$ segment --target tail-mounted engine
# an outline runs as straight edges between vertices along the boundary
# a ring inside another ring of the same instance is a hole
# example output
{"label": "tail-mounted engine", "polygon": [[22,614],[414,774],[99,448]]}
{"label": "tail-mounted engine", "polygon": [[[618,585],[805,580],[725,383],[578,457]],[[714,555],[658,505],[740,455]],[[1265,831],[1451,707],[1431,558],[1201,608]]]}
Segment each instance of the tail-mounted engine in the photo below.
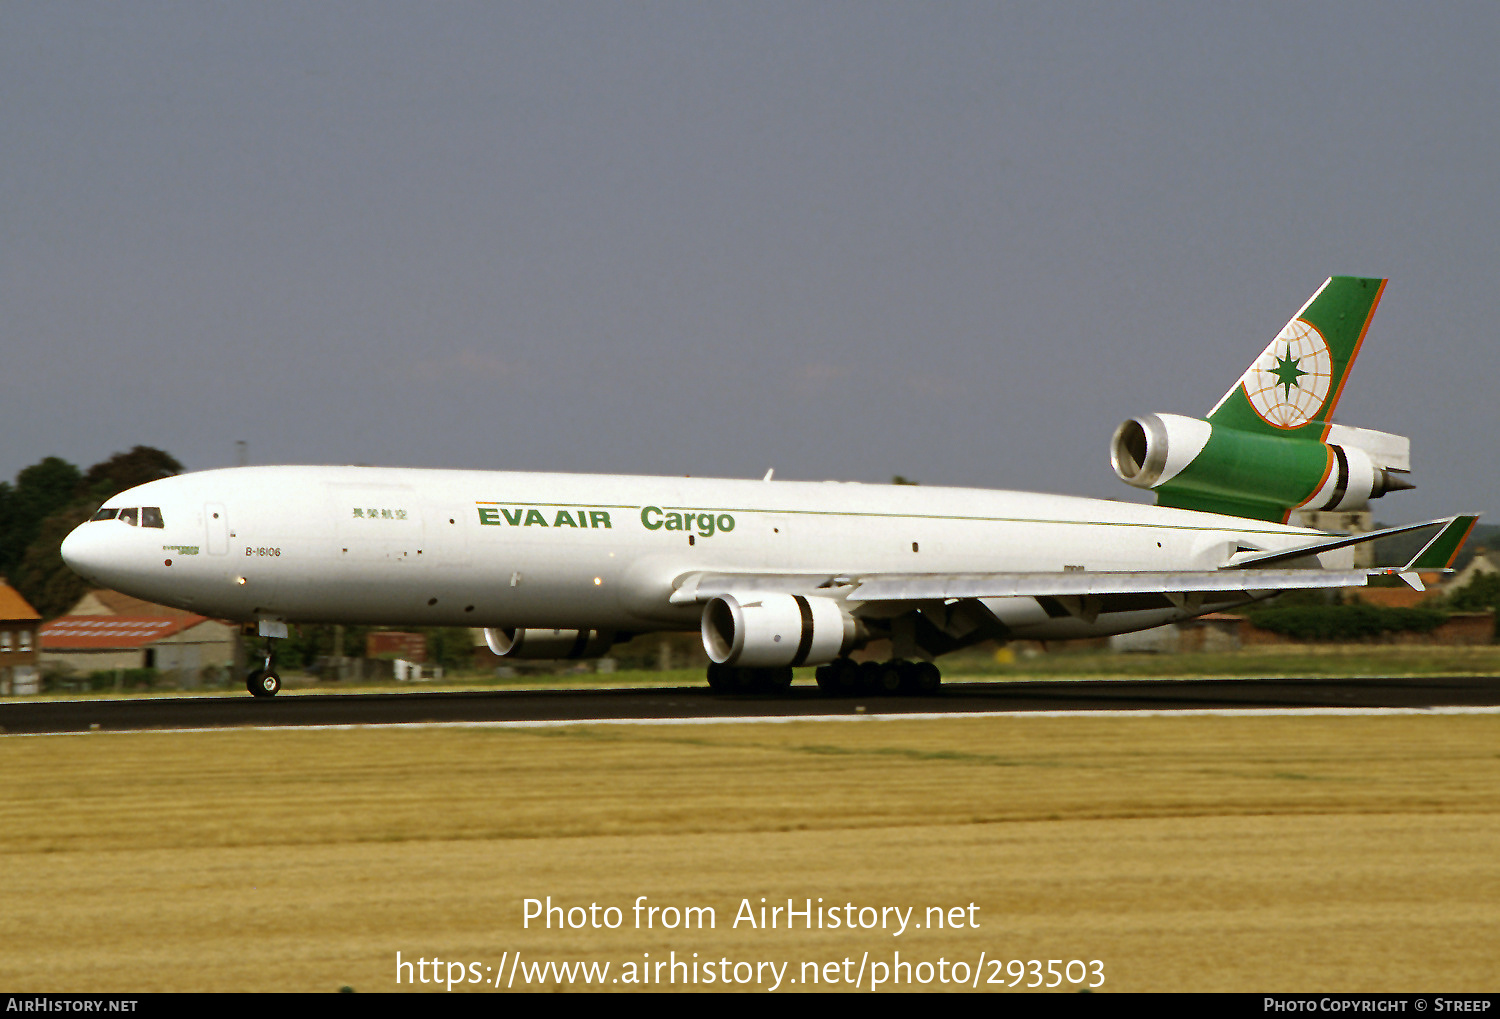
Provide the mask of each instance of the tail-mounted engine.
{"label": "tail-mounted engine", "polygon": [[1130,419],[1115,431],[1110,452],[1117,476],[1133,486],[1155,490],[1159,505],[1285,522],[1293,509],[1357,510],[1385,492],[1415,487],[1404,477],[1410,470],[1408,438],[1334,424],[1332,416],[1386,284],[1384,279],[1332,275],[1285,326],[1203,420],[1158,413]]}
{"label": "tail-mounted engine", "polygon": [[1409,470],[1409,439],[1384,432],[1330,425],[1325,441],[1235,430],[1208,421],[1167,414],[1150,414],[1127,420],[1116,429],[1111,444],[1111,460],[1117,476],[1130,485],[1156,491],[1158,504],[1284,522],[1293,509],[1358,510],[1386,492],[1414,488],[1405,476]]}

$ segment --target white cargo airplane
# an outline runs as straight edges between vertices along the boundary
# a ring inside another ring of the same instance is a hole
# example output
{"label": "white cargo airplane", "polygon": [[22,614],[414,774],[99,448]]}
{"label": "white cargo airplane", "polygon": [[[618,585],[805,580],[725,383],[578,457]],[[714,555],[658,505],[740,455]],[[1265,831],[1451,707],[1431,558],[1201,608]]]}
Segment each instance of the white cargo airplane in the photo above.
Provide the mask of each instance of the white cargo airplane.
{"label": "white cargo airplane", "polygon": [[[1124,422],[1111,442],[1115,471],[1128,483],[1156,491],[1157,506],[1000,491],[842,483],[738,480],[311,466],[252,467],[207,471],[155,481],[116,495],[62,543],[68,566],[93,583],[205,615],[259,623],[267,658],[246,680],[252,694],[271,697],[281,688],[269,649],[290,622],[481,627],[496,654],[514,658],[597,657],[616,642],[645,632],[699,629],[710,660],[709,685],[723,691],[785,688],[793,666],[815,665],[824,690],[932,691],[941,680],[932,658],[983,640],[1075,638],[1144,629],[1290,590],[1363,586],[1371,575],[1447,568],[1476,519],[1468,515],[1348,538],[1286,525],[1293,508],[1353,510],[1387,491],[1411,487],[1406,438],[1332,424],[1331,415],[1383,288],[1384,280],[1334,276],[1294,317],[1205,420],[1152,414]],[[1439,524],[1443,530],[1406,566],[1352,570],[1352,544]],[[849,653],[881,637],[892,644],[892,661],[856,665]]]}

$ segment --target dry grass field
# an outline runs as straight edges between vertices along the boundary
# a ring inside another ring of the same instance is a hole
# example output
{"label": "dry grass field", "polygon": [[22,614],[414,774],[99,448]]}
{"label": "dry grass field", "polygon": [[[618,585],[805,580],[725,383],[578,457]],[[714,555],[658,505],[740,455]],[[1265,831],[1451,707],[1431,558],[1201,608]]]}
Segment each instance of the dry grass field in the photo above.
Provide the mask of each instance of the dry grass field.
{"label": "dry grass field", "polygon": [[[1104,990],[1493,991],[1500,977],[1500,716],[999,718],[832,723],[105,734],[0,738],[1,986],[17,991],[442,989],[433,983],[398,984],[396,958],[465,963],[489,981],[512,962],[609,961],[611,979],[658,961],[788,963],[780,990],[809,989],[802,963],[866,965],[862,987],[900,952],[908,980],[955,971],[993,991],[991,960],[1101,960]],[[777,904],[914,908],[910,921],[922,924],[928,907],[962,907],[978,928],[765,930],[733,923],[742,898],[756,907]],[[554,904],[621,908],[619,929],[522,929],[523,899],[552,897]],[[713,907],[714,930],[636,929],[630,907],[640,895],[651,905]]]}

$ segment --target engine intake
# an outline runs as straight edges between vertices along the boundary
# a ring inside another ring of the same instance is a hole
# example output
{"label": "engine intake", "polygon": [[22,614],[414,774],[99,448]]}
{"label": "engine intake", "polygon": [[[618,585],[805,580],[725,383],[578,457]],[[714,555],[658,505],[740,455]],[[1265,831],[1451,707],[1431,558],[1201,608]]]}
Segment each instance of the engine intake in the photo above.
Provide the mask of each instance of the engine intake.
{"label": "engine intake", "polygon": [[827,664],[853,648],[858,628],[853,618],[838,601],[827,598],[775,593],[741,597],[730,594],[716,596],[705,605],[700,628],[705,649],[713,663],[752,668]]}

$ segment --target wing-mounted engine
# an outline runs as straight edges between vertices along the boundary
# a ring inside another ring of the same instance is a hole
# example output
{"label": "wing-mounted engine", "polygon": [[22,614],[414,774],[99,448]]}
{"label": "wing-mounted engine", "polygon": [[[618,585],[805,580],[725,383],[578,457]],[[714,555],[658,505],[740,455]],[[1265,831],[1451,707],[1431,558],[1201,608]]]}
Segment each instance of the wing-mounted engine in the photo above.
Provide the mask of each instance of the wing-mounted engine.
{"label": "wing-mounted engine", "polygon": [[485,628],[484,635],[490,650],[499,657],[513,659],[584,659],[601,657],[616,641],[616,634],[608,631],[563,629],[511,628]]}
{"label": "wing-mounted engine", "polygon": [[1117,476],[1130,485],[1156,491],[1158,504],[1283,522],[1293,509],[1356,511],[1387,492],[1415,487],[1406,477],[1410,469],[1409,442],[1405,437],[1335,425],[1328,429],[1327,441],[1246,432],[1172,414],[1149,414],[1122,422],[1111,440],[1111,460]]}
{"label": "wing-mounted engine", "polygon": [[826,597],[754,592],[739,596],[732,593],[718,594],[705,604],[700,628],[706,652],[715,664],[749,668],[765,668],[827,664],[853,648],[858,635],[858,625],[839,600]]}

